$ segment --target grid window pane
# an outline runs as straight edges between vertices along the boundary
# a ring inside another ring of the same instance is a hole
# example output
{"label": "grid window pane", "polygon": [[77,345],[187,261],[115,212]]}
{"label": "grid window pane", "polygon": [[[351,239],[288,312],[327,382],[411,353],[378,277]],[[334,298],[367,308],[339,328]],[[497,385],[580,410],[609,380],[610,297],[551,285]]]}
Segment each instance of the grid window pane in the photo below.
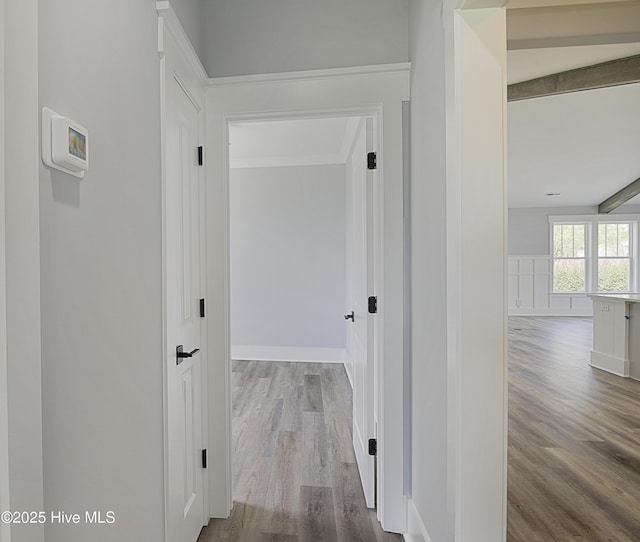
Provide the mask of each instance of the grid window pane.
{"label": "grid window pane", "polygon": [[553,228],[553,252],[554,258],[581,258],[585,256],[585,234],[586,228],[584,224],[555,224]]}
{"label": "grid window pane", "polygon": [[585,259],[554,259],[553,280],[553,292],[585,292]]}
{"label": "grid window pane", "polygon": [[598,290],[602,292],[624,292],[630,290],[630,260],[626,258],[608,258],[606,259],[599,259],[598,264]]}
{"label": "grid window pane", "polygon": [[598,257],[629,257],[630,235],[630,224],[626,224],[599,224],[598,229]]}

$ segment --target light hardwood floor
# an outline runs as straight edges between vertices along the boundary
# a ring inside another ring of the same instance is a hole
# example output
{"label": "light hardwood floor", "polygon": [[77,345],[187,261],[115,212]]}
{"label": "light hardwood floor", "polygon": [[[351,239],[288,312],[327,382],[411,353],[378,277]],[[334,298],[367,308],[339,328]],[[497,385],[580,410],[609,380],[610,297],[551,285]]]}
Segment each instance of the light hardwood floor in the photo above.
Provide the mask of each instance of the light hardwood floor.
{"label": "light hardwood floor", "polygon": [[373,511],[366,508],[352,447],[351,426],[351,391],[343,366],[338,364],[256,362],[234,362],[232,377],[233,401],[233,462],[234,506],[231,518],[224,520],[213,520],[202,532],[198,542],[399,542],[403,537],[382,531]]}
{"label": "light hardwood floor", "polygon": [[588,367],[592,320],[587,318],[511,317],[509,324],[508,542],[554,542],[587,541],[640,542],[640,383]]}

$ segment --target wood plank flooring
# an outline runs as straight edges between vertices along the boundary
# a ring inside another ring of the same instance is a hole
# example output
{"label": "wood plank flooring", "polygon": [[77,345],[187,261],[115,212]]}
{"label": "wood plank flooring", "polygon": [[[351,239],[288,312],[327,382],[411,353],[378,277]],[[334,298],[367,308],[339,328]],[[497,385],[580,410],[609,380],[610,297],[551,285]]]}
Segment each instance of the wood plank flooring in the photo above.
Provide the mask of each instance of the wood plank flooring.
{"label": "wood plank flooring", "polygon": [[233,392],[233,463],[234,507],[230,518],[224,520],[214,519],[201,533],[199,542],[396,542],[402,541],[402,536],[383,532],[375,516],[375,511],[366,508],[352,446],[351,425],[351,391],[343,366],[338,364],[256,362],[233,362],[232,384]]}
{"label": "wood plank flooring", "polygon": [[511,542],[539,542],[602,541],[623,542],[640,541],[640,382],[626,379],[589,367],[588,363],[591,344],[592,322],[590,318],[511,317],[509,323],[509,402],[507,539]]}

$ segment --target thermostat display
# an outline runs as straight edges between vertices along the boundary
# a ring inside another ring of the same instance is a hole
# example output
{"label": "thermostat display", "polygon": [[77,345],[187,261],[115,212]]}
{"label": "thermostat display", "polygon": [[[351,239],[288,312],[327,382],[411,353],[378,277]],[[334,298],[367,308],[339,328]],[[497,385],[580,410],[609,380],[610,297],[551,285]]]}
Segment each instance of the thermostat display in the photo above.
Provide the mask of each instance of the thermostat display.
{"label": "thermostat display", "polygon": [[69,130],[69,152],[74,156],[82,160],[86,160],[87,157],[86,152],[86,135],[81,133],[70,127]]}
{"label": "thermostat display", "polygon": [[58,114],[46,107],[42,111],[42,158],[45,165],[80,178],[84,178],[84,172],[89,168],[88,157],[88,132],[85,128],[68,118]]}

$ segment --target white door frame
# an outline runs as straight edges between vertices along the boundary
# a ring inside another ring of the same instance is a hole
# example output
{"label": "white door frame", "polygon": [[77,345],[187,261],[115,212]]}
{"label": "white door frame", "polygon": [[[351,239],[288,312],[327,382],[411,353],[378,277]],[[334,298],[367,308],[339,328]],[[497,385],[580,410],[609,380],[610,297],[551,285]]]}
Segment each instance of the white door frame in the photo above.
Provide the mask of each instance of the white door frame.
{"label": "white door frame", "polygon": [[505,0],[455,0],[446,5],[443,16],[445,44],[446,168],[447,300],[447,535],[453,539],[463,541],[498,541],[506,539],[507,485],[507,375],[506,332],[507,325],[506,264],[507,173],[506,164],[506,23]]}
{"label": "white door frame", "polygon": [[[168,1],[158,1],[156,5],[158,16],[158,51],[160,59],[161,133],[161,143],[162,241],[163,250],[162,273],[163,288],[162,293],[163,408],[165,503],[165,541],[170,542],[179,542],[169,540],[168,520],[169,516],[168,482],[169,478],[168,405],[168,389],[167,358],[173,354],[175,345],[167,345],[167,327],[168,323],[167,304],[167,276],[166,247],[167,240],[166,223],[166,134],[165,130],[166,122],[167,70],[171,68],[175,80],[183,89],[198,110],[199,122],[199,141],[204,142],[204,125],[205,121],[204,108],[204,83],[207,77],[203,67],[172,7]],[[202,384],[201,392],[202,400],[202,443],[208,443],[208,414],[207,387],[209,358],[207,346],[207,334],[204,326],[200,345]],[[206,208],[204,198],[201,202],[200,214],[204,223],[200,238],[201,256],[201,284],[204,292],[207,288],[206,257]],[[204,475],[203,480],[204,517],[208,518],[207,511],[209,507],[209,476]],[[206,194],[206,185],[203,172],[200,172],[200,180],[202,191]]]}
{"label": "white door frame", "polygon": [[403,322],[403,269],[402,102],[408,100],[409,84],[409,64],[392,65],[265,75],[220,78],[209,80],[206,96],[206,154],[208,158],[207,181],[208,296],[210,309],[207,322],[211,365],[209,386],[210,408],[211,462],[210,467],[211,517],[228,517],[232,508],[229,298],[229,183],[228,122],[320,116],[377,116],[379,123],[378,158],[381,193],[379,211],[381,270],[376,288],[379,302],[377,319],[376,346],[380,354],[378,402],[378,441],[379,459],[378,482],[378,516],[385,530],[404,533],[406,517],[403,489],[403,384],[402,380]]}

